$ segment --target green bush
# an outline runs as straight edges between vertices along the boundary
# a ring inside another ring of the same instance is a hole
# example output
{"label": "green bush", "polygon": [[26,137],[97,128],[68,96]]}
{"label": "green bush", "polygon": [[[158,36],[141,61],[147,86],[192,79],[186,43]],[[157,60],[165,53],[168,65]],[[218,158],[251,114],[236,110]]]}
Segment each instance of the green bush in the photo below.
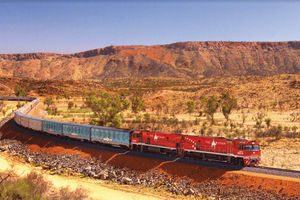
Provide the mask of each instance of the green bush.
{"label": "green bush", "polygon": [[144,116],[144,120],[148,122],[149,120],[150,122],[151,117],[152,116],[148,113],[145,113]]}
{"label": "green bush", "polygon": [[59,114],[59,113],[56,107],[48,107],[46,110],[49,116],[50,115],[55,115]]}
{"label": "green bush", "polygon": [[18,109],[22,107],[24,104],[22,104],[18,102],[18,104],[16,106]]}

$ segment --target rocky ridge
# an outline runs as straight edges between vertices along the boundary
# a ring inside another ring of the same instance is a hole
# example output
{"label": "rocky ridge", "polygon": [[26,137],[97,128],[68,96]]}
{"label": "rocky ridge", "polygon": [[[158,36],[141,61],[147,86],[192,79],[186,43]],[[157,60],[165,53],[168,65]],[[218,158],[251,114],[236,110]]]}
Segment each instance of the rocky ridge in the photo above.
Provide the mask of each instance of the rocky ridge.
{"label": "rocky ridge", "polygon": [[291,41],[289,42],[181,42],[165,45],[141,46],[112,46],[71,54],[39,53],[15,54],[0,54],[0,76],[5,77],[11,77],[30,78],[43,80],[48,79],[72,80],[113,78],[134,77],[140,78],[145,77],[162,77],[185,78],[194,79],[203,77],[222,76],[256,75],[293,74],[300,73],[300,41]]}

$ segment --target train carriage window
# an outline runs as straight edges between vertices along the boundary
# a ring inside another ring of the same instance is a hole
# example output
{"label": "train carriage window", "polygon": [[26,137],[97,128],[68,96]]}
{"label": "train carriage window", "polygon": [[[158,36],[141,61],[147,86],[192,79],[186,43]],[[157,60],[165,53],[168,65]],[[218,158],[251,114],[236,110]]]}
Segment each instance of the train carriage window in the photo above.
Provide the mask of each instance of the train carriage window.
{"label": "train carriage window", "polygon": [[260,150],[260,146],[258,145],[253,145],[253,151],[259,151]]}
{"label": "train carriage window", "polygon": [[259,151],[260,149],[259,145],[246,145],[245,147],[244,145],[244,150],[249,151]]}
{"label": "train carriage window", "polygon": [[252,149],[252,146],[250,145],[246,145],[245,147],[244,145],[244,150],[249,151],[253,150]]}

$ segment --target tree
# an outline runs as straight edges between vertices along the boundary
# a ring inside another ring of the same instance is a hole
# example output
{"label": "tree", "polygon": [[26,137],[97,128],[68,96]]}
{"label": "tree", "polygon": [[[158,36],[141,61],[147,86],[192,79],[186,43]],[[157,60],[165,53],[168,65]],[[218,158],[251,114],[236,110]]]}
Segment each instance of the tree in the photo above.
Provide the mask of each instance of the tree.
{"label": "tree", "polygon": [[65,99],[69,100],[70,98],[70,94],[66,92],[63,94],[63,95]]}
{"label": "tree", "polygon": [[102,91],[92,92],[89,94],[85,95],[84,100],[85,104],[92,110],[97,118],[96,122],[94,119],[93,124],[98,125],[116,127],[118,128],[121,127],[123,118],[122,111],[128,108],[128,102],[126,99],[122,100],[118,94],[114,94],[114,95],[101,90]]}
{"label": "tree", "polygon": [[194,101],[188,101],[187,103],[188,113],[190,113],[190,114],[194,112],[195,110],[195,106],[196,108],[195,103]]}
{"label": "tree", "polygon": [[215,124],[214,118],[214,114],[220,105],[220,101],[218,99],[215,95],[213,95],[209,97],[208,98],[204,96],[201,97],[201,102],[204,108],[204,112],[209,116],[211,121],[211,125],[214,124]]}
{"label": "tree", "polygon": [[221,106],[222,112],[224,116],[225,117],[227,122],[228,122],[230,113],[231,113],[232,109],[237,108],[237,100],[233,95],[228,92],[225,92],[221,94]]}
{"label": "tree", "polygon": [[52,104],[53,106],[54,102],[52,98],[51,97],[47,97],[44,101],[44,104],[48,106],[46,107],[49,108]]}
{"label": "tree", "polygon": [[131,106],[132,110],[134,113],[138,113],[143,110],[145,106],[144,105],[144,100],[140,97],[133,97]]}
{"label": "tree", "polygon": [[23,96],[27,96],[28,92],[22,87],[20,86],[16,86],[18,87],[15,87],[14,91],[16,96],[18,97]]}
{"label": "tree", "polygon": [[71,101],[69,102],[68,103],[68,109],[70,110],[74,105],[75,104]]}

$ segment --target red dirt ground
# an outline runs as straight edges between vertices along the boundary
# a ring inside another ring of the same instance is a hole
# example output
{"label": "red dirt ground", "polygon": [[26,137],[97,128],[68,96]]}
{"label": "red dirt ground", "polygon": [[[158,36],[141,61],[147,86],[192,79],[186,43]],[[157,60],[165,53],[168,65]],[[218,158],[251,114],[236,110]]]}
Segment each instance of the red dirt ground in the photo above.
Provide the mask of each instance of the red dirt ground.
{"label": "red dirt ground", "polygon": [[172,176],[185,177],[192,179],[196,182],[200,182],[213,179],[226,186],[237,185],[246,186],[250,189],[272,191],[292,197],[300,197],[300,179],[294,178],[289,178],[277,176],[267,175],[241,171],[231,171],[211,167],[190,165],[191,164],[177,163],[172,162],[166,163],[161,160],[134,156],[125,154],[125,155],[118,154],[102,150],[97,150],[86,147],[80,147],[80,148],[70,144],[64,144],[28,135],[17,130],[9,122],[0,129],[0,133],[2,133],[4,138],[11,139],[15,139],[20,141],[33,151],[43,151],[52,154],[78,154],[83,157],[94,157],[99,158],[103,161],[107,161],[114,166],[125,167],[143,172],[156,168],[160,171],[166,172]]}

